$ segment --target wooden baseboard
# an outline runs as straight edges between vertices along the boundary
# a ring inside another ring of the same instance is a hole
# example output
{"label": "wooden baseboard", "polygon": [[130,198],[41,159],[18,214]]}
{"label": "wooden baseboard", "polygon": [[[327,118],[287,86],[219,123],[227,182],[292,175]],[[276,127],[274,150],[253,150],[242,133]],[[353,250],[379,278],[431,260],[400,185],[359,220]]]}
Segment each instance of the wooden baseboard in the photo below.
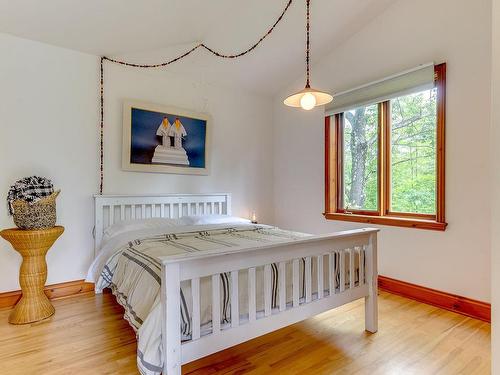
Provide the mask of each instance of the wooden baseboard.
{"label": "wooden baseboard", "polygon": [[491,322],[491,304],[467,298],[417,285],[398,280],[383,276],[378,276],[378,283],[379,289],[395,294],[411,299],[428,304],[487,322]]}
{"label": "wooden baseboard", "polygon": [[[56,299],[92,292],[94,289],[94,283],[87,283],[83,280],[77,280],[73,281],[67,282],[50,285],[45,286],[45,292],[49,299]],[[21,290],[15,291],[0,293],[0,308],[7,308],[15,306],[15,305],[21,297]]]}

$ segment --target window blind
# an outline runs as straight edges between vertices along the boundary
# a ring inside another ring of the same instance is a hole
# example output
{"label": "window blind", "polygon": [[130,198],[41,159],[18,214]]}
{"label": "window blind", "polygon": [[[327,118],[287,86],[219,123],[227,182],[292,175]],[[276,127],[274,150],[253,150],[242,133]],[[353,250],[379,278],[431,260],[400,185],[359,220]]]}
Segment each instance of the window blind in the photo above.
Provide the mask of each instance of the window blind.
{"label": "window blind", "polygon": [[389,100],[395,97],[400,96],[414,92],[426,90],[434,87],[434,63],[428,63],[406,71],[348,90],[335,94],[332,102],[327,105],[325,109],[326,115],[331,115],[362,106]]}

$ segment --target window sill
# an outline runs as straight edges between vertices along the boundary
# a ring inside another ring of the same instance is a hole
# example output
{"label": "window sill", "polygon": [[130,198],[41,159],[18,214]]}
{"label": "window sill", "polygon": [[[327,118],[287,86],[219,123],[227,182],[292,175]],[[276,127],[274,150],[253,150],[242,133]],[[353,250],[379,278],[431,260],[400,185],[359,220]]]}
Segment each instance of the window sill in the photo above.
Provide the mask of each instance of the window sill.
{"label": "window sill", "polygon": [[334,220],[355,222],[371,224],[378,224],[382,225],[402,227],[424,229],[428,230],[445,231],[448,223],[437,222],[433,220],[429,220],[410,218],[379,216],[362,215],[356,214],[334,213],[324,213],[325,218],[328,220]]}

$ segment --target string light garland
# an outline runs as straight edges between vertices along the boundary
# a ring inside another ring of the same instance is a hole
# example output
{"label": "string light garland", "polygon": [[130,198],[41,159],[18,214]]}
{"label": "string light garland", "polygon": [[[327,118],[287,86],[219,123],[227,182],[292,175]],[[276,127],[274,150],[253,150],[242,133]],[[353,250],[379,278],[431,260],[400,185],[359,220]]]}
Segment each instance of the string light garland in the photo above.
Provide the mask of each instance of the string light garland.
{"label": "string light garland", "polygon": [[306,0],[306,84],[304,89],[287,97],[284,101],[285,105],[293,107],[300,107],[305,110],[310,110],[317,106],[325,105],[333,100],[333,96],[328,93],[315,89],[311,88],[310,83],[310,0]]}
{"label": "string light garland", "polygon": [[101,196],[103,192],[104,172],[103,168],[104,166],[104,57],[101,57],[100,62],[100,179],[99,190]]}
{"label": "string light garland", "polygon": [[[104,179],[104,64],[106,61],[117,64],[130,67],[147,69],[164,67],[181,60],[200,48],[205,50],[217,57],[227,59],[232,59],[242,57],[255,49],[273,32],[275,28],[281,21],[292,4],[293,0],[288,0],[287,4],[278,18],[262,37],[255,43],[247,49],[238,53],[232,54],[226,54],[217,51],[209,47],[203,43],[198,44],[182,54],[170,60],[161,63],[153,64],[145,64],[133,63],[104,56],[101,57],[100,62],[100,146],[100,174],[99,193],[103,195]],[[309,0],[307,0],[308,18],[309,16]],[[307,59],[309,58],[309,47],[307,53]],[[309,67],[308,59],[307,61],[307,67]]]}

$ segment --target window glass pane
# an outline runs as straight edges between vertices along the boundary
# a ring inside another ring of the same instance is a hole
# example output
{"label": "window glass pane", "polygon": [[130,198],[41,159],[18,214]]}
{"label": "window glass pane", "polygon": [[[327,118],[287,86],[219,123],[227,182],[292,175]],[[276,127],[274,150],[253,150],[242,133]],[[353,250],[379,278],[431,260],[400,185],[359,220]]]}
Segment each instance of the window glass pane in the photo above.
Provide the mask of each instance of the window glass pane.
{"label": "window glass pane", "polygon": [[436,208],[436,89],[432,89],[396,98],[391,101],[391,207],[391,211],[396,212],[430,214],[435,214]]}
{"label": "window glass pane", "polygon": [[343,171],[343,209],[364,210],[376,211],[378,208],[378,104],[358,108],[344,112],[343,117]]}

